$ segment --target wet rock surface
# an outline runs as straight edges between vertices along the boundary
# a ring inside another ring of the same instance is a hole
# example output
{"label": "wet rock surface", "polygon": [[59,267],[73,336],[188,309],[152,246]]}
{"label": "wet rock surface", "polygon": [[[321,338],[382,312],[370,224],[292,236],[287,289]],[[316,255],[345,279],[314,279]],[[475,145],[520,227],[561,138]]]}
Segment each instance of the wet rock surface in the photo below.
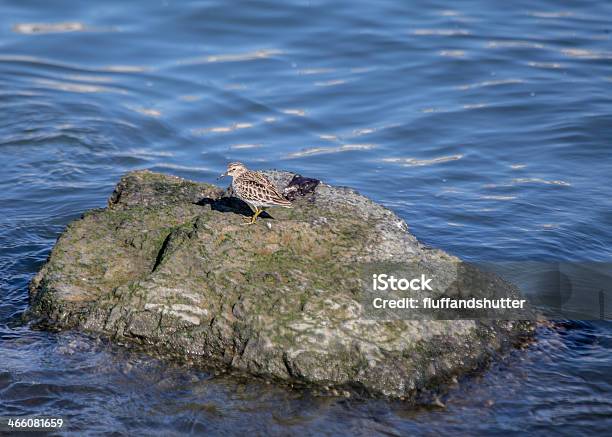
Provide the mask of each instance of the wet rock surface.
{"label": "wet rock surface", "polygon": [[[354,390],[364,394],[407,397],[479,367],[501,351],[527,337],[533,328],[529,322],[461,320],[376,320],[366,317],[360,296],[363,285],[362,267],[378,263],[411,263],[443,276],[446,268],[460,264],[460,260],[439,250],[424,247],[408,231],[407,224],[392,212],[348,188],[335,187],[286,172],[265,172],[293,200],[293,209],[273,208],[252,226],[243,226],[249,207],[219,187],[143,170],[123,176],[104,209],[91,210],[69,225],[58,241],[45,265],[31,282],[29,318],[42,328],[83,330],[124,342],[128,340],[169,355],[184,356],[204,365],[215,366],[286,382]],[[508,293],[512,286],[493,275],[473,270],[482,286]]]}

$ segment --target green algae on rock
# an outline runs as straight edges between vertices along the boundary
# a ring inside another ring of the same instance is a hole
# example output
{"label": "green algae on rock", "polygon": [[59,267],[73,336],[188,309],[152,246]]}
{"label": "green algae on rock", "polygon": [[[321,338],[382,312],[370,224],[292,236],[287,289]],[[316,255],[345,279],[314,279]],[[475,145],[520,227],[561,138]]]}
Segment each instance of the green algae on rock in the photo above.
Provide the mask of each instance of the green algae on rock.
{"label": "green algae on rock", "polygon": [[[324,387],[342,387],[373,395],[407,397],[422,389],[430,388],[478,367],[507,346],[518,342],[532,331],[529,322],[484,320],[376,320],[366,317],[360,297],[363,286],[362,268],[377,263],[417,263],[435,272],[461,261],[439,250],[424,247],[408,231],[406,223],[389,210],[350,189],[317,184],[309,194],[295,196],[292,209],[271,209],[274,220],[264,219],[251,226],[243,226],[243,215],[249,213],[245,206],[216,186],[147,171],[136,171],[123,177],[109,199],[108,208],[89,211],[68,226],[30,286],[31,307],[27,315],[39,325],[55,329],[77,329],[122,341],[129,340],[161,352],[188,357],[204,365],[214,365],[272,379]],[[513,291],[511,285],[489,274],[476,273],[486,279],[484,286]],[[294,174],[274,171],[265,172],[281,188],[287,185]]]}

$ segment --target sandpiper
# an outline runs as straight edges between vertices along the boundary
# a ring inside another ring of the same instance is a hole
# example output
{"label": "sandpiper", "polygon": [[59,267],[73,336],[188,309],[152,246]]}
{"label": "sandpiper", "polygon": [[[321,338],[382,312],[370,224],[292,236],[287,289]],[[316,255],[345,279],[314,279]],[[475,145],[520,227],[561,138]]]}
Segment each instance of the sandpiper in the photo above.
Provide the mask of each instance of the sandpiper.
{"label": "sandpiper", "polygon": [[263,174],[258,172],[248,170],[245,165],[239,162],[233,162],[228,164],[227,171],[218,177],[233,176],[232,187],[236,196],[248,204],[250,208],[255,211],[248,224],[254,224],[260,213],[263,212],[265,207],[274,206],[291,207],[291,202],[283,197],[279,192],[275,185]]}

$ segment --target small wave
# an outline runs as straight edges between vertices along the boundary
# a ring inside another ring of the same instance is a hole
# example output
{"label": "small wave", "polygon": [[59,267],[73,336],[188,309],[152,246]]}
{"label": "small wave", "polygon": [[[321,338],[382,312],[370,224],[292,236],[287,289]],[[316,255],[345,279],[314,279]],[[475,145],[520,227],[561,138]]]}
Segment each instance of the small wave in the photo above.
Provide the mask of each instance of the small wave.
{"label": "small wave", "polygon": [[280,50],[272,49],[265,49],[263,50],[258,50],[253,52],[249,52],[240,54],[229,54],[210,56],[207,59],[208,62],[228,62],[247,61],[259,59],[263,59],[284,53]]}
{"label": "small wave", "polygon": [[17,90],[13,91],[0,91],[0,96],[7,97],[37,97],[42,95],[41,93],[28,90]]}
{"label": "small wave", "polygon": [[120,73],[130,73],[145,72],[150,70],[147,66],[128,65],[107,65],[109,66],[104,66],[99,70],[104,71]]}
{"label": "small wave", "polygon": [[486,107],[489,105],[486,103],[477,103],[473,104],[469,104],[463,105],[463,109],[477,109]]}
{"label": "small wave", "polygon": [[559,63],[545,62],[528,62],[527,65],[528,65],[535,68],[554,69],[559,69],[564,67],[563,65]]}
{"label": "small wave", "polygon": [[463,14],[459,11],[453,10],[443,10],[438,12],[439,15],[448,17],[459,16]]}
{"label": "small wave", "polygon": [[467,90],[476,88],[496,86],[501,85],[514,84],[518,84],[526,82],[522,79],[518,78],[513,78],[509,79],[504,79],[488,81],[484,81],[472,84],[469,84],[458,86],[458,89],[463,90]]}
{"label": "small wave", "polygon": [[503,41],[489,41],[486,46],[488,48],[530,48],[543,49],[547,47],[542,44],[528,41],[516,40]]}
{"label": "small wave", "polygon": [[290,115],[303,116],[307,115],[306,114],[306,111],[303,109],[286,109],[281,111],[282,113]]}
{"label": "small wave", "polygon": [[534,12],[527,12],[527,15],[539,18],[560,18],[573,17],[574,15],[573,13],[568,11],[550,12],[536,11],[532,11]]}
{"label": "small wave", "polygon": [[126,106],[133,111],[141,114],[144,115],[155,118],[161,117],[162,113],[158,109],[140,107],[130,106]]}
{"label": "small wave", "polygon": [[378,67],[372,66],[369,66],[365,67],[359,67],[351,68],[350,67],[349,72],[353,74],[358,74],[370,72],[377,70],[378,70]]}
{"label": "small wave", "polygon": [[449,226],[458,227],[464,227],[464,225],[459,223],[453,222],[447,222],[448,227]]}
{"label": "small wave", "polygon": [[567,49],[561,49],[561,53],[567,56],[576,58],[587,59],[612,59],[612,52],[602,52],[584,49],[565,48]]}
{"label": "small wave", "polygon": [[459,160],[463,158],[463,154],[444,156],[428,159],[404,158],[385,158],[381,160],[384,162],[395,163],[400,164],[404,166],[424,166],[438,164],[453,161]]}
{"label": "small wave", "polygon": [[65,62],[33,56],[23,55],[4,55],[0,54],[0,62],[14,63],[30,63],[45,68],[52,67],[62,69],[78,70],[84,72],[101,73],[99,72],[127,73],[144,72],[149,70],[149,68],[145,66],[129,65],[111,65],[93,68],[78,64],[67,63]]}
{"label": "small wave", "polygon": [[94,85],[70,82],[64,82],[48,79],[35,79],[34,83],[53,89],[70,92],[81,93],[112,93],[127,94],[127,91],[112,87]]}
{"label": "small wave", "polygon": [[226,133],[241,129],[244,129],[253,127],[253,123],[234,123],[233,125],[227,126],[221,126],[206,128],[192,129],[192,133],[196,135],[201,135],[209,133]]}
{"label": "small wave", "polygon": [[338,137],[336,135],[326,134],[323,134],[319,135],[319,138],[325,140],[330,141],[334,141],[338,140]]}
{"label": "small wave", "polygon": [[178,97],[180,98],[179,99],[186,102],[191,102],[198,101],[202,99],[202,96],[198,95],[182,95]]}
{"label": "small wave", "polygon": [[208,172],[213,170],[209,168],[201,166],[192,166],[182,165],[171,163],[157,163],[152,167],[157,168],[176,170],[193,171],[202,172]]}
{"label": "small wave", "polygon": [[208,56],[191,58],[178,61],[178,64],[184,64],[214,63],[235,62],[240,62],[257,60],[270,58],[284,53],[283,51],[275,49],[263,49],[242,53],[210,55]]}
{"label": "small wave", "polygon": [[437,53],[441,56],[448,57],[450,57],[461,58],[465,56],[465,51],[463,50],[442,50]]}
{"label": "small wave", "polygon": [[80,32],[90,30],[87,26],[79,22],[61,22],[59,23],[19,23],[12,27],[13,32],[23,34],[38,34],[57,33]]}
{"label": "small wave", "polygon": [[167,157],[172,157],[176,155],[172,152],[166,151],[158,151],[142,148],[131,148],[122,152],[122,154],[133,156],[146,158]]}
{"label": "small wave", "polygon": [[341,79],[337,79],[339,80],[319,81],[314,83],[315,86],[324,87],[334,86],[339,85],[346,83],[346,81]]}
{"label": "small wave", "polygon": [[480,199],[489,200],[497,200],[504,201],[513,200],[517,198],[517,196],[511,196],[493,195],[484,195],[479,197]]}
{"label": "small wave", "polygon": [[337,147],[318,147],[306,149],[301,151],[288,154],[285,158],[298,158],[316,155],[335,153],[339,153],[343,152],[361,150],[368,150],[377,147],[373,144],[347,144]]}
{"label": "small wave", "polygon": [[356,137],[373,133],[376,131],[376,128],[364,128],[360,129],[356,129],[352,131],[352,136]]}
{"label": "small wave", "polygon": [[296,72],[300,75],[314,75],[331,73],[335,71],[335,69],[327,68],[312,68],[310,69],[301,69]]}
{"label": "small wave", "polygon": [[516,184],[531,183],[537,183],[549,185],[570,186],[571,186],[571,184],[565,181],[559,180],[547,180],[539,178],[514,178],[516,179],[512,179],[512,182]]}
{"label": "small wave", "polygon": [[466,29],[457,29],[435,28],[425,28],[423,29],[416,29],[410,32],[411,34],[419,36],[461,36],[470,35],[470,31]]}
{"label": "small wave", "polygon": [[111,77],[105,76],[97,76],[91,75],[93,76],[72,74],[66,76],[66,79],[71,80],[87,82],[105,83],[109,83],[114,81],[115,80]]}
{"label": "small wave", "polygon": [[263,147],[262,146],[261,144],[251,144],[245,143],[243,144],[238,144],[232,145],[231,144],[230,149],[251,149]]}
{"label": "small wave", "polygon": [[135,160],[139,160],[145,162],[154,162],[160,158],[167,158],[175,156],[170,152],[158,151],[154,151],[143,149],[129,149],[119,151],[107,152],[103,154],[96,154],[101,158],[105,159],[110,157],[116,159],[123,161],[129,162]]}

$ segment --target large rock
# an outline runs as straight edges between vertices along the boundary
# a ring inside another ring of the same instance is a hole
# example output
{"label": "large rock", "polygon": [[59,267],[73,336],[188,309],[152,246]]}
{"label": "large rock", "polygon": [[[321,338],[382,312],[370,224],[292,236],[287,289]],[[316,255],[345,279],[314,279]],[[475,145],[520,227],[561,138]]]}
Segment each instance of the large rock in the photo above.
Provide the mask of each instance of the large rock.
{"label": "large rock", "polygon": [[[434,275],[445,275],[449,266],[457,266],[461,261],[441,251],[422,246],[408,231],[405,222],[387,209],[351,190],[307,181],[288,192],[295,198],[293,209],[273,209],[253,226],[242,225],[248,208],[218,187],[140,170],[124,176],[109,199],[108,208],[89,211],[69,225],[56,244],[44,268],[32,279],[30,316],[41,326],[62,329],[79,329],[120,340],[131,339],[163,353],[188,356],[206,365],[220,366],[273,379],[324,386],[349,388],[374,395],[407,396],[478,367],[506,346],[517,342],[532,330],[527,322],[460,320],[379,320],[366,314],[363,303],[364,267],[384,263],[411,263]],[[471,270],[485,289],[514,293],[512,287],[495,276]],[[281,188],[295,175],[282,172],[267,172]]]}

